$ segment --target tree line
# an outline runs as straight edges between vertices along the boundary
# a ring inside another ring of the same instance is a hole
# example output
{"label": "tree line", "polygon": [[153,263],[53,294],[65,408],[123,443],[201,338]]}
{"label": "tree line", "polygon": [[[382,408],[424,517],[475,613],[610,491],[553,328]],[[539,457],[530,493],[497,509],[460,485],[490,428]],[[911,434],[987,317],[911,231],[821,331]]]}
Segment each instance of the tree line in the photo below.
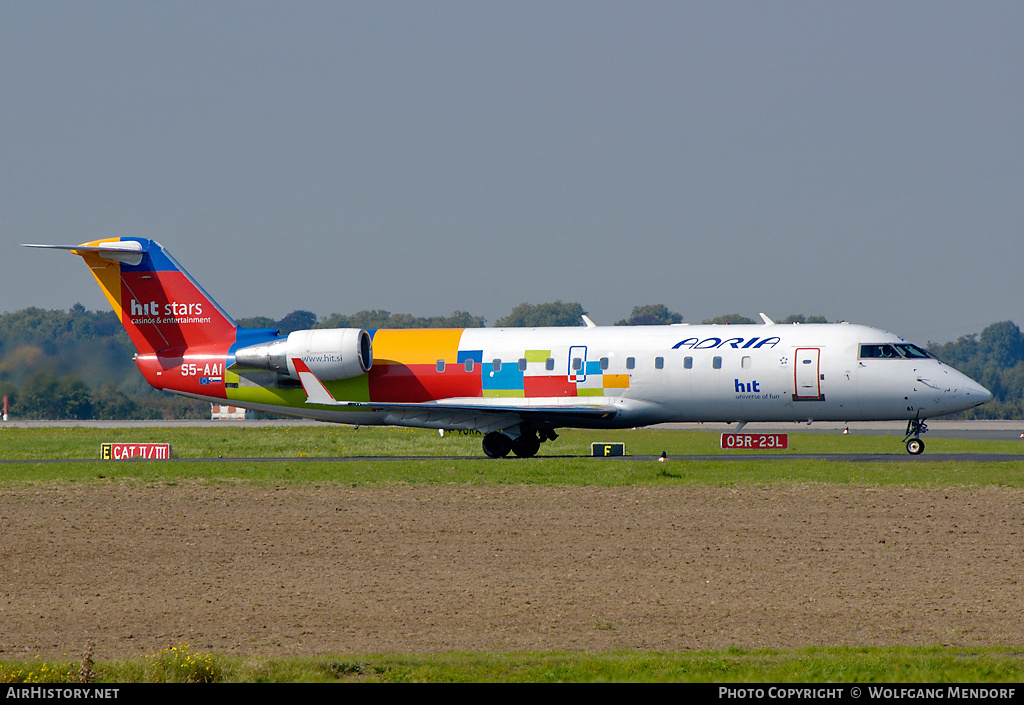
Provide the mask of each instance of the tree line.
{"label": "tree line", "polygon": [[978,334],[963,335],[955,341],[942,344],[928,343],[927,348],[934,355],[980,383],[990,390],[994,395],[993,401],[964,413],[966,418],[1011,419],[1024,419],[1024,338],[1019,327],[1010,320],[989,325]]}
{"label": "tree line", "polygon": [[[210,418],[209,404],[152,389],[133,364],[134,349],[117,316],[111,311],[93,312],[77,304],[67,311],[30,308],[0,315],[0,395],[8,397],[11,419],[91,419]],[[968,418],[1001,418],[1024,419],[1024,336],[1016,323],[1005,321],[992,324],[978,334],[967,335],[947,344],[928,343],[926,347],[937,357],[985,385],[994,395],[994,401],[963,414]],[[485,327],[485,318],[458,310],[447,316],[420,317],[381,310],[366,310],[350,315],[335,313],[322,317],[305,310],[296,310],[278,320],[257,316],[236,321],[243,327],[277,329],[283,334],[308,328],[400,328]],[[492,324],[498,327],[583,326],[586,312],[579,303],[557,301],[538,304],[522,303]],[[635,306],[629,317],[614,325],[656,325],[682,323],[683,316],[661,304]],[[736,313],[701,321],[716,324],[750,324],[756,321]],[[776,323],[828,323],[824,316],[793,314]]]}

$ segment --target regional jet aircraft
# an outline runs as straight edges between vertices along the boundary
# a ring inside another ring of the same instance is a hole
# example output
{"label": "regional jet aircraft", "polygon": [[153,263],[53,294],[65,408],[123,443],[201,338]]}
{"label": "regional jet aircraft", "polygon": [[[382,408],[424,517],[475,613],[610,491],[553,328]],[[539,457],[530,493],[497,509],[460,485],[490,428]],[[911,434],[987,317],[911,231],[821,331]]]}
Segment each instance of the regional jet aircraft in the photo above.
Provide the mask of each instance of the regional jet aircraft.
{"label": "regional jet aircraft", "polygon": [[482,432],[484,453],[490,457],[535,456],[543,442],[556,439],[556,428],[621,429],[668,422],[747,422],[907,420],[906,448],[910,454],[922,453],[925,419],[971,408],[992,399],[989,390],[900,337],[878,329],[853,324],[776,324],[763,314],[764,325],[675,325],[624,327],[600,327],[583,317],[587,327],[458,329],[311,329],[280,335],[277,330],[241,328],[157,242],[123,236],[72,246],[29,245],[69,250],[84,259],[134,343],[137,366],[151,386],[204,401],[347,424],[390,425]]}

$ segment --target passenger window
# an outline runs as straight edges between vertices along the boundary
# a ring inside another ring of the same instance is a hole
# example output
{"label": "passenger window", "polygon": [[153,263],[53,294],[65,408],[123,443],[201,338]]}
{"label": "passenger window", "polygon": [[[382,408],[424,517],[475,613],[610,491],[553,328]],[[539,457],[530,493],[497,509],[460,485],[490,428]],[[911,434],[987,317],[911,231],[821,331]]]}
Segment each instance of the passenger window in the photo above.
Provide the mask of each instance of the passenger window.
{"label": "passenger window", "polygon": [[583,367],[583,362],[581,358],[574,358],[572,362],[572,370],[579,372]]}
{"label": "passenger window", "polygon": [[713,369],[722,369],[722,357],[716,355],[713,359]]}
{"label": "passenger window", "polygon": [[443,373],[445,369],[445,361],[442,359],[436,361],[436,371],[439,373]]}
{"label": "passenger window", "polygon": [[748,370],[751,366],[751,356],[744,356],[741,361],[741,367]]}
{"label": "passenger window", "polygon": [[499,359],[494,359],[492,362],[492,370],[495,372],[499,372],[501,369],[501,360]]}
{"label": "passenger window", "polygon": [[464,367],[466,372],[473,372],[474,368],[474,360],[470,359],[466,359]]}
{"label": "passenger window", "polygon": [[662,357],[656,357],[655,360],[655,368],[658,369],[663,369],[664,367],[664,358]]}
{"label": "passenger window", "polygon": [[601,357],[600,360],[600,370],[607,370],[609,367],[609,357]]}
{"label": "passenger window", "polygon": [[521,371],[526,371],[527,369],[527,360],[524,358],[520,358],[518,362],[518,369]]}
{"label": "passenger window", "polygon": [[693,357],[688,356],[683,359],[683,367],[686,369],[692,369],[693,365]]}
{"label": "passenger window", "polygon": [[626,369],[630,369],[630,370],[635,368],[635,358],[631,357],[627,357],[626,360]]}
{"label": "passenger window", "polygon": [[553,358],[547,358],[545,362],[545,369],[549,371],[554,370],[554,366],[555,362]]}

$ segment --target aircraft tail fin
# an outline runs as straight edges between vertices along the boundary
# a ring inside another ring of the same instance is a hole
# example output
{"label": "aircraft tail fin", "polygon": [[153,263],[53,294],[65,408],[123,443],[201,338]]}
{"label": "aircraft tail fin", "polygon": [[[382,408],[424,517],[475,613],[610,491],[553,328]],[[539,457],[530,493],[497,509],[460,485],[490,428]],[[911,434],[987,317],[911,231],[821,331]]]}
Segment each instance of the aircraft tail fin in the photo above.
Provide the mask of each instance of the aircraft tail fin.
{"label": "aircraft tail fin", "polygon": [[68,250],[84,259],[139,353],[180,351],[193,347],[229,343],[235,340],[236,323],[156,241],[141,238],[123,237],[95,241],[74,246],[30,245],[25,246]]}

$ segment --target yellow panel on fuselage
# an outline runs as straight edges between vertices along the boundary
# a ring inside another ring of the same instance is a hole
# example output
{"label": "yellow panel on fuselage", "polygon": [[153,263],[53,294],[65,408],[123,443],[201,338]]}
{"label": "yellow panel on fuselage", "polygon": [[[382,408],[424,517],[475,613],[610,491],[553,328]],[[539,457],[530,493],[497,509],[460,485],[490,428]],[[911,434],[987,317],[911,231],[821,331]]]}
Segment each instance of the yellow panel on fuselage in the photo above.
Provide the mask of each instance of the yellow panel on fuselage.
{"label": "yellow panel on fuselage", "polygon": [[459,344],[464,329],[385,329],[376,331],[373,338],[373,365],[398,363],[406,365],[427,364],[433,365],[439,360],[445,360],[452,364],[457,360]]}

